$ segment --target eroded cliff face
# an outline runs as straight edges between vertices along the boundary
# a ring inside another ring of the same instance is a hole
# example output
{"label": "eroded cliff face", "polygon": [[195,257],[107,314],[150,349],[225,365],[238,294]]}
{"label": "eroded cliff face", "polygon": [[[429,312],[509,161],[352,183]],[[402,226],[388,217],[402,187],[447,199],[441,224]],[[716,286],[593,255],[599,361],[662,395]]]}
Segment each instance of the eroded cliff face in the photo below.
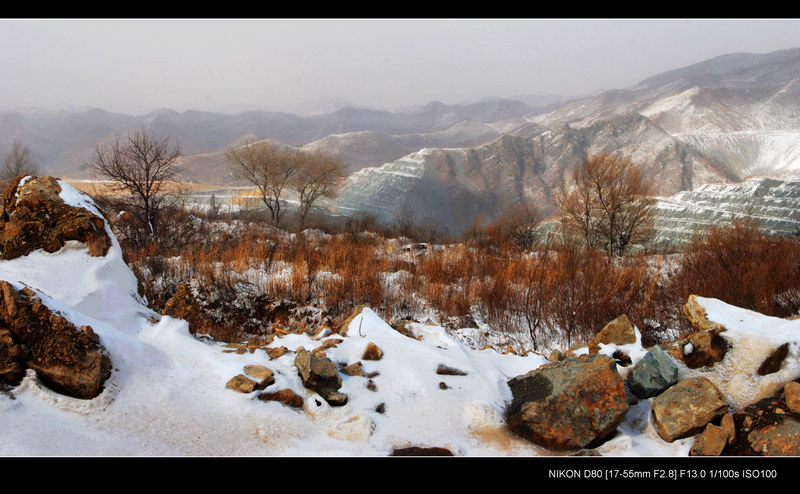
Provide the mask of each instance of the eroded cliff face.
{"label": "eroded cliff face", "polygon": [[389,223],[409,211],[421,222],[436,225],[452,234],[459,234],[474,224],[479,217],[486,220],[497,219],[508,207],[524,202],[535,205],[543,216],[554,214],[557,210],[551,194],[587,156],[603,153],[618,153],[630,157],[641,166],[646,179],[652,183],[657,194],[666,196],[712,182],[729,182],[736,179],[719,161],[705,157],[690,146],[663,131],[648,119],[638,114],[627,114],[599,120],[589,125],[578,128],[565,124],[532,136],[504,135],[488,144],[471,148],[425,149],[379,167],[366,168],[353,175],[339,197],[330,204],[341,212],[370,211]]}

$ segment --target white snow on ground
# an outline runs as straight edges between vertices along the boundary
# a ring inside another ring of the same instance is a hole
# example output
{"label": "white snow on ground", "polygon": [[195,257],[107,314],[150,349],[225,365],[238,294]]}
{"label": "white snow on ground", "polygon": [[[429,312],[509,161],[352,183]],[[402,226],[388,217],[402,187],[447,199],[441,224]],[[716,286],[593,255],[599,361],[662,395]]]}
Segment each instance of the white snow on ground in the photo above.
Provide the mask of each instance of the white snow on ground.
{"label": "white snow on ground", "polygon": [[[116,240],[106,257],[92,258],[83,244],[71,243],[56,253],[34,252],[24,258],[0,262],[0,279],[34,289],[47,305],[78,325],[90,324],[112,359],[112,373],[102,394],[93,400],[73,399],[53,392],[41,385],[31,371],[18,387],[0,395],[1,456],[386,456],[395,448],[410,446],[445,447],[460,456],[551,456],[556,455],[508,433],[502,414],[512,396],[506,382],[547,362],[542,355],[520,356],[470,348],[450,337],[442,327],[419,324],[411,325],[417,339],[400,335],[368,308],[353,319],[342,342],[325,353],[338,364],[360,361],[371,378],[344,376],[342,390],[350,399],[344,407],[333,407],[303,387],[295,369],[293,352],[271,361],[264,351],[243,354],[229,353],[225,345],[191,336],[186,321],[160,316],[148,309],[136,294],[136,280],[124,263]],[[788,340],[792,342],[789,363],[781,377],[797,377],[800,321],[776,320],[706,299],[710,319],[729,325],[731,337],[752,339],[765,347]],[[686,456],[693,439],[667,443],[659,438],[650,422],[650,399],[634,404],[616,436],[598,449],[602,454],[618,456]],[[250,364],[265,365],[274,371],[276,381],[267,391],[289,388],[304,397],[305,407],[299,410],[226,389],[225,383]],[[275,339],[271,346],[312,349],[336,334],[319,337],[290,335]],[[85,197],[62,182],[63,198],[73,205],[88,204]],[[373,342],[385,352],[380,361],[361,360],[368,342]],[[448,376],[435,373],[439,363],[464,371],[466,376]],[[645,352],[638,342],[622,348],[637,361]],[[603,352],[614,352],[612,346],[604,346]],[[367,388],[370,378],[376,389]],[[382,403],[384,414],[375,410]]]}

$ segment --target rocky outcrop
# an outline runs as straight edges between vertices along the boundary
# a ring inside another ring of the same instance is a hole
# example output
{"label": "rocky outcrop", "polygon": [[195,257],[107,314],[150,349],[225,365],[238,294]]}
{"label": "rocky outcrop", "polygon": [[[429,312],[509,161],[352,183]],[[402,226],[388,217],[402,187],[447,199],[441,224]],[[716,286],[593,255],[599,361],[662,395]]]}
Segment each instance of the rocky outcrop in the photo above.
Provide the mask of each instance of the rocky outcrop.
{"label": "rocky outcrop", "polygon": [[729,403],[722,393],[708,378],[701,377],[682,380],[659,395],[653,400],[652,409],[655,425],[660,437],[666,441],[670,442],[695,435],[703,431],[710,422],[720,419],[728,411]]}
{"label": "rocky outcrop", "polygon": [[21,378],[22,369],[33,369],[44,384],[62,394],[83,399],[92,399],[102,393],[104,381],[110,376],[111,360],[102,347],[97,336],[89,325],[78,328],[62,316],[52,312],[32,290],[26,289],[18,291],[8,282],[0,280],[0,347],[4,350],[0,363],[6,383],[13,384]]}
{"label": "rocky outcrop", "polygon": [[105,228],[105,220],[87,209],[66,204],[59,195],[62,190],[57,180],[52,177],[17,177],[3,193],[0,215],[0,258],[11,259],[26,255],[37,249],[42,249],[48,252],[55,252],[61,249],[67,241],[78,241],[87,245],[90,256],[104,256],[111,245],[111,240]]}
{"label": "rocky outcrop", "polygon": [[602,355],[585,355],[578,357],[568,357],[558,363],[546,365],[524,375],[513,378],[508,382],[513,398],[509,409],[508,423],[511,429],[519,435],[539,445],[555,450],[580,449],[599,445],[612,434],[625,417],[629,407],[622,379],[618,373],[613,358]]}

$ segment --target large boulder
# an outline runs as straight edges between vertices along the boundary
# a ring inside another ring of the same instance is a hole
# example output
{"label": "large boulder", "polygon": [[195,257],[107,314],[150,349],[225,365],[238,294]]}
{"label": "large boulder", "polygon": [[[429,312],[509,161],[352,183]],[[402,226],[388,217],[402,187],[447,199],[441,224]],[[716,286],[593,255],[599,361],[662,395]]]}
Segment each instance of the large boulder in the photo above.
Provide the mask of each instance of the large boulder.
{"label": "large boulder", "polygon": [[668,389],[653,399],[652,410],[656,429],[661,438],[669,442],[696,435],[703,431],[708,424],[719,419],[728,412],[729,403],[721,391],[707,378],[702,376],[683,380]]}
{"label": "large boulder", "polygon": [[104,256],[111,245],[111,239],[106,231],[104,219],[85,208],[67,205],[60,195],[62,190],[57,180],[52,177],[44,177],[17,177],[3,193],[0,214],[0,255],[4,259],[12,259],[26,255],[37,249],[42,249],[48,252],[55,252],[61,249],[67,241],[79,241],[86,244],[91,256]]}
{"label": "large boulder", "polygon": [[611,435],[624,418],[629,407],[622,379],[618,372],[613,358],[602,355],[584,355],[579,357],[568,357],[558,363],[546,365],[509,381],[513,399],[509,409],[508,423],[510,428],[519,435],[539,445],[555,450],[579,449],[598,446]]}
{"label": "large boulder", "polygon": [[[52,312],[32,290],[26,289],[19,291],[11,284],[0,280],[0,330],[3,334],[2,347],[12,351],[18,366],[35,370],[40,380],[46,385],[56,391],[69,396],[84,399],[94,398],[102,392],[104,382],[110,376],[111,361],[100,344],[99,339],[89,326],[78,328],[62,316]],[[16,380],[19,376],[12,367],[8,376]]]}

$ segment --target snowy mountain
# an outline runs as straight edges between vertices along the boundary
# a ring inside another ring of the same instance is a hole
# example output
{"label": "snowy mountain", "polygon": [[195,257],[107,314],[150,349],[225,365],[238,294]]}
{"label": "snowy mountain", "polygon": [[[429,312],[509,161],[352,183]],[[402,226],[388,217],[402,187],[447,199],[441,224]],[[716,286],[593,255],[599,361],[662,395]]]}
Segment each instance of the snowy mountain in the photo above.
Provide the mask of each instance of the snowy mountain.
{"label": "snowy mountain", "polygon": [[[504,129],[504,135],[489,143],[471,147],[427,149],[427,156],[445,154],[452,164],[450,181],[441,174],[419,174],[415,181],[399,177],[391,171],[416,158],[408,157],[352,177],[338,204],[348,210],[373,210],[379,197],[389,198],[378,210],[386,221],[419,202],[419,190],[436,190],[440,205],[468,196],[475,207],[462,210],[456,219],[448,208],[440,208],[430,223],[449,226],[450,233],[458,233],[480,216],[491,219],[499,216],[505,207],[523,200],[531,201],[546,214],[555,208],[549,192],[588,155],[612,151],[629,157],[643,168],[645,178],[654,184],[657,194],[664,197],[713,184],[734,184],[753,176],[793,179],[800,173],[800,78],[800,51],[796,50],[767,55],[741,55],[724,57],[652,78],[630,89],[609,91],[565,103],[554,110],[527,118],[527,123]],[[420,185],[424,177],[434,177],[428,184]],[[405,198],[400,191],[409,186]]]}

